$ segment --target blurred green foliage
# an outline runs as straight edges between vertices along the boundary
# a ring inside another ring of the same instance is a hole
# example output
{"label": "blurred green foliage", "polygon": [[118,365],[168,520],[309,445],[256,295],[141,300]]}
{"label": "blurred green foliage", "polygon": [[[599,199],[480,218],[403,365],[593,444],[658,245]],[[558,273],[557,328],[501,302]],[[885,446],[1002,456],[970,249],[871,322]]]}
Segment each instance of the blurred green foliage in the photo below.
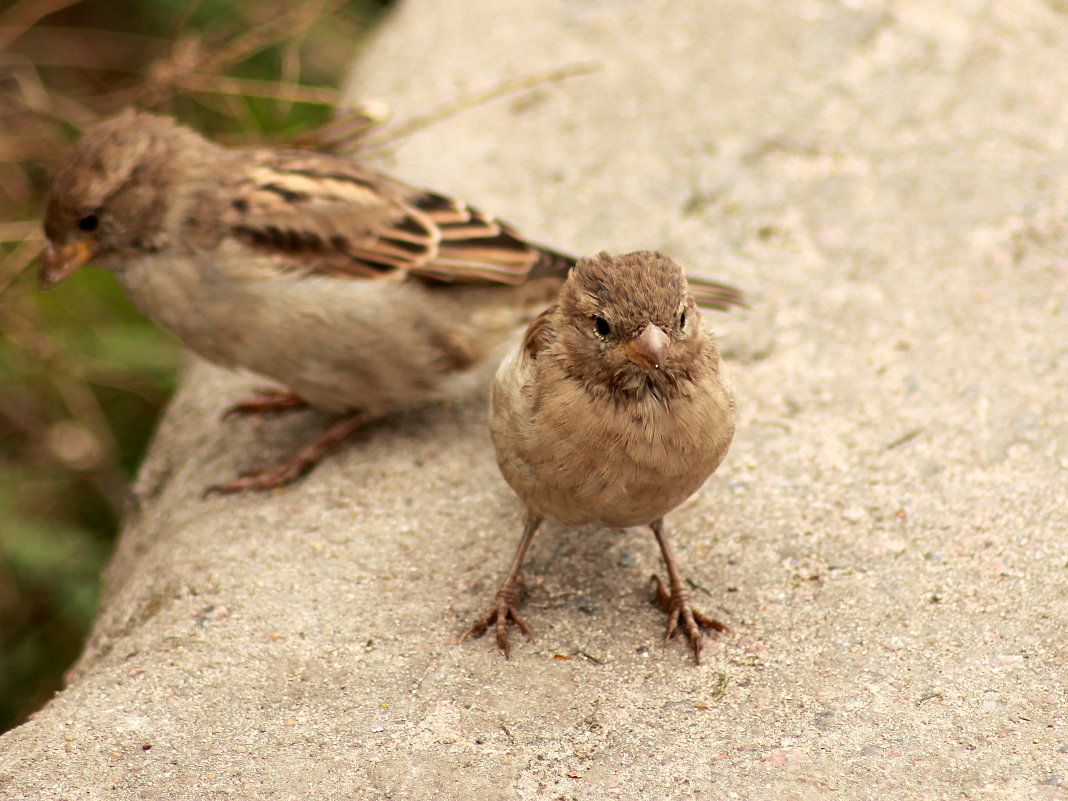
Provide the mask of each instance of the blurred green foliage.
{"label": "blurred green foliage", "polygon": [[85,125],[132,104],[170,113],[209,135],[234,141],[291,137],[325,122],[333,112],[337,83],[355,54],[359,40],[390,0],[258,0],[143,0],[118,4],[110,0],[21,0],[0,12],[0,732],[18,723],[50,697],[80,650],[97,605],[99,578],[121,519],[127,484],[136,471],[158,415],[173,388],[180,355],[177,343],[135,312],[108,272],[84,269],[47,294],[36,291],[36,260],[42,248],[38,220],[50,169]]}

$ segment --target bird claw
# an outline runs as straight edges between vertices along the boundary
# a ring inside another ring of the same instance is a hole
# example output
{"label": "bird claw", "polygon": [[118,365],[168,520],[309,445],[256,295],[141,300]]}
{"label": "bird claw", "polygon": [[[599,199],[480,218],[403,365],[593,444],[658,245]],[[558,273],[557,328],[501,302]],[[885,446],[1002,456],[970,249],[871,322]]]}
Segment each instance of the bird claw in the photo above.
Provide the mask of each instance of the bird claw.
{"label": "bird claw", "polygon": [[528,639],[535,640],[532,631],[517,611],[521,586],[510,586],[506,585],[498,591],[493,606],[481,617],[475,621],[463,636],[463,639],[478,637],[482,635],[489,626],[494,625],[497,645],[503,652],[506,659],[510,658],[510,649],[508,639],[508,620],[512,621]]}
{"label": "bird claw", "polygon": [[265,491],[286,486],[303,476],[314,465],[298,459],[292,459],[281,464],[257,467],[244,470],[235,478],[227,482],[211,485],[204,490],[204,498],[214,494],[226,495],[249,491]]}
{"label": "bird claw", "polygon": [[650,579],[654,583],[655,603],[669,616],[665,636],[665,641],[673,639],[681,628],[690,644],[696,664],[700,664],[700,655],[703,648],[703,637],[701,628],[727,633],[731,633],[730,627],[720,621],[708,616],[691,606],[687,593],[682,587],[676,587],[669,591],[658,576],[654,574]]}
{"label": "bird claw", "polygon": [[334,450],[365,423],[368,418],[363,412],[353,412],[334,423],[322,434],[298,450],[296,454],[280,464],[256,467],[242,471],[237,478],[225,483],[209,486],[204,493],[204,498],[213,493],[232,494],[247,491],[264,491],[285,486],[294,482],[309,472],[328,454]]}

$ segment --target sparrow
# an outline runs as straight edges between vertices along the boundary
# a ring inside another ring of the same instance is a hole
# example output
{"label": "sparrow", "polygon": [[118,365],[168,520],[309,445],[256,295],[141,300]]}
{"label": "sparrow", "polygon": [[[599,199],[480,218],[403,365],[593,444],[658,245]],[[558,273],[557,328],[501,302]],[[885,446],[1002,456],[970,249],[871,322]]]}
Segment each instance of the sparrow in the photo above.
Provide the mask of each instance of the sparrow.
{"label": "sparrow", "polygon": [[[530,242],[507,224],[448,196],[408,185],[337,154],[287,148],[220,146],[168,117],[131,110],[90,127],[56,169],[43,213],[47,245],[40,273],[41,287],[48,288],[89,262],[112,271],[136,307],[198,354],[219,365],[250,370],[280,384],[230,408],[226,414],[269,414],[310,406],[334,416],[326,430],[279,464],[250,468],[234,479],[208,488],[222,493],[268,489],[294,482],[363,425],[388,413],[454,395],[507,337],[553,300],[575,259]],[[745,303],[736,288],[695,278],[708,306],[722,308]]]}
{"label": "sparrow", "polygon": [[726,632],[729,627],[693,608],[664,524],[664,516],[697,491],[721,463],[732,441],[736,412],[734,392],[715,343],[696,304],[680,264],[658,252],[642,251],[616,256],[603,252],[578,261],[567,277],[555,303],[528,324],[521,346],[501,363],[492,386],[490,408],[492,438],[500,470],[525,507],[525,526],[508,572],[490,609],[469,628],[465,637],[479,636],[493,624],[499,648],[509,657],[508,621],[532,638],[531,629],[517,612],[521,590],[520,568],[536,531],[544,520],[566,527],[594,524],[612,527],[650,526],[667,569],[667,583],[652,575],[656,601],[668,615],[666,640],[683,631],[698,664],[703,644],[701,627]]}

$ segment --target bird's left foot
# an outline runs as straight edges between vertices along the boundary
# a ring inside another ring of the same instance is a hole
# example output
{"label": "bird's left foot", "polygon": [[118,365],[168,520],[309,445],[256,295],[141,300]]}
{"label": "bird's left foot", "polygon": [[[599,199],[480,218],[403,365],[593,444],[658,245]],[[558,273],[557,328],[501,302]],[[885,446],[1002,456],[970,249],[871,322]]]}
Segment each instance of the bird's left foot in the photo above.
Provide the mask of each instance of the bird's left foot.
{"label": "bird's left foot", "polygon": [[235,478],[229,481],[208,486],[204,492],[205,497],[212,494],[233,494],[248,491],[265,491],[285,486],[292,483],[310,471],[319,460],[302,459],[299,454],[281,464],[259,466],[244,470]]}
{"label": "bird's left foot", "polygon": [[251,468],[241,472],[236,479],[207,487],[203,495],[218,494],[231,494],[248,491],[265,491],[285,486],[292,483],[309,472],[324,458],[368,421],[368,415],[358,412],[349,415],[334,423],[323,433],[301,448],[289,459],[279,464]]}
{"label": "bird's left foot", "polygon": [[703,637],[701,628],[727,633],[731,632],[729,626],[704,614],[691,606],[686,590],[681,585],[672,587],[670,592],[655,573],[650,579],[654,584],[654,601],[668,616],[668,622],[664,640],[672,639],[681,628],[690,644],[696,664],[700,664],[700,656],[703,645]]}

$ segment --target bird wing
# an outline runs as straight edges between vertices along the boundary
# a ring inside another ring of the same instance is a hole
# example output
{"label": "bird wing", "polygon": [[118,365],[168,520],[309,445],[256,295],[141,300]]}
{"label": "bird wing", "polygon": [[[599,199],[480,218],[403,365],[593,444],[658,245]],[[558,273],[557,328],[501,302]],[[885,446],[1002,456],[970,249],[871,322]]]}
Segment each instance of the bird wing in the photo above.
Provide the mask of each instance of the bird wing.
{"label": "bird wing", "polygon": [[358,279],[415,277],[434,282],[521,284],[534,274],[565,273],[574,259],[528,242],[506,224],[458,200],[407,185],[361,167],[345,158],[324,153],[259,151],[237,189],[228,209],[226,221],[231,232],[255,248],[272,252],[293,269]]}
{"label": "bird wing", "polygon": [[556,304],[552,304],[543,311],[529,323],[524,333],[522,344],[522,349],[530,358],[535,359],[546,349],[553,340],[555,336],[551,322],[556,310]]}

